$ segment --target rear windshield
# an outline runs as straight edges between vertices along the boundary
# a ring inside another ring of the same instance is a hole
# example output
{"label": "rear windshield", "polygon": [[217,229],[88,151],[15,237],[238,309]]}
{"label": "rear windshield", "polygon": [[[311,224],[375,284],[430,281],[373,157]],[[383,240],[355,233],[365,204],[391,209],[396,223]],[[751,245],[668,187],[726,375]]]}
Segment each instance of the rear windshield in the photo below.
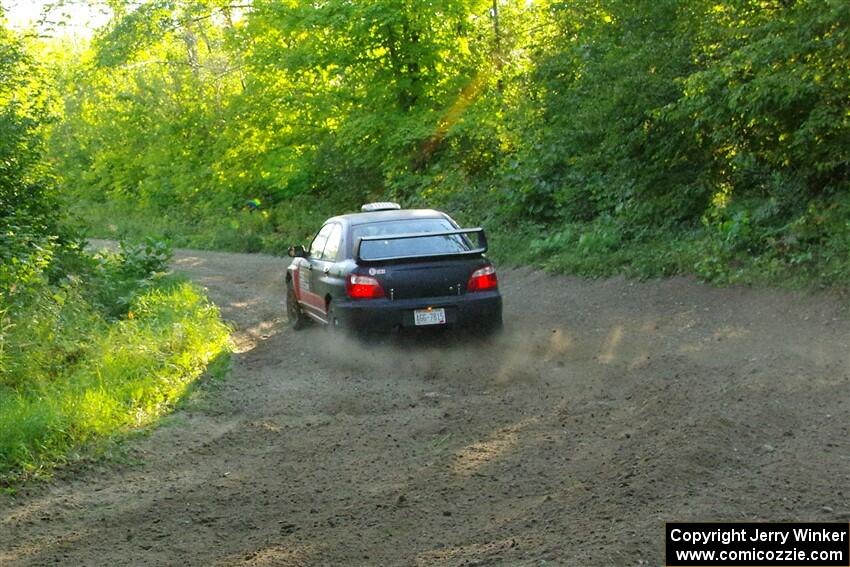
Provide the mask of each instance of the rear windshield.
{"label": "rear windshield", "polygon": [[[424,235],[420,237],[396,240],[369,240],[361,242],[360,257],[365,260],[377,260],[404,257],[413,257],[452,254],[466,252],[473,249],[469,240],[463,235],[433,236]],[[353,226],[353,242],[363,237],[386,236],[453,231],[457,229],[447,219],[430,218],[428,219],[414,219],[380,222]]]}

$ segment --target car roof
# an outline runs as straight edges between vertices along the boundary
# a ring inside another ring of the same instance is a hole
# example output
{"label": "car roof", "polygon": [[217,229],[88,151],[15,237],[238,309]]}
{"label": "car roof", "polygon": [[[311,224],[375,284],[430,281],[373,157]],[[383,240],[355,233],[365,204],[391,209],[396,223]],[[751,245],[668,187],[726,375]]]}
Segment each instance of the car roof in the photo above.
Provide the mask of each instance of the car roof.
{"label": "car roof", "polygon": [[444,219],[448,217],[445,213],[431,209],[402,209],[400,210],[389,210],[370,212],[355,213],[336,216],[326,220],[324,224],[343,221],[351,225],[357,225],[378,222],[425,218],[439,218]]}

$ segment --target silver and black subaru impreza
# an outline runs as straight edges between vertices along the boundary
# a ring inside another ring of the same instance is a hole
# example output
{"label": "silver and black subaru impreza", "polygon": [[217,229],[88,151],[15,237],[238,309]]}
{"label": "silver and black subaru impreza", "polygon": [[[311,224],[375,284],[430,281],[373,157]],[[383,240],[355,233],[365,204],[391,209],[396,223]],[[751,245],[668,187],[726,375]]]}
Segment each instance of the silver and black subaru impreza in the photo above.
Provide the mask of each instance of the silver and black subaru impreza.
{"label": "silver and black subaru impreza", "polygon": [[427,209],[401,209],[396,203],[371,203],[362,207],[363,212],[333,217],[325,221],[307,250],[299,245],[290,247],[289,254],[293,259],[286,275],[288,317],[293,328],[301,328],[310,319],[334,329],[342,329],[354,332],[385,331],[408,328],[468,327],[486,335],[502,328],[502,302],[494,265],[486,258],[487,244],[486,237],[482,228],[461,229],[453,219],[443,212]]}

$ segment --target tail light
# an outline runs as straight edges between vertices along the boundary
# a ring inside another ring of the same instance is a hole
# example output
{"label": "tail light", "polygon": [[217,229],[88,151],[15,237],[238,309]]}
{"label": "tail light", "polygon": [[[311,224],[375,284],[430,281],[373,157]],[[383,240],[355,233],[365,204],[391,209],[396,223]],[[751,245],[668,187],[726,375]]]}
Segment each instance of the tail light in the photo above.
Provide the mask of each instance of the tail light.
{"label": "tail light", "polygon": [[356,274],[350,274],[346,280],[346,290],[350,298],[363,299],[381,298],[385,297],[384,291],[378,280],[372,277]]}
{"label": "tail light", "polygon": [[467,292],[472,292],[488,290],[497,288],[498,284],[496,273],[494,268],[491,264],[483,268],[479,269],[472,273],[467,285]]}

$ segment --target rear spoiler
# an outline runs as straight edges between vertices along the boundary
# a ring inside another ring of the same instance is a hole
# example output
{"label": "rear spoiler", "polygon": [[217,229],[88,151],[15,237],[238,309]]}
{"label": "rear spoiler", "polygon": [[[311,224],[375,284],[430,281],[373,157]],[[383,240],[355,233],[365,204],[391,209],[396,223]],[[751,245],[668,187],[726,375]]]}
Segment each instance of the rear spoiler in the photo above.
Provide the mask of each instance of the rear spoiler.
{"label": "rear spoiler", "polygon": [[[440,232],[410,233],[404,234],[370,236],[357,239],[354,249],[354,257],[359,262],[379,262],[425,258],[468,256],[476,256],[484,253],[488,250],[487,240],[483,228],[462,229]],[[365,259],[361,257],[361,246],[363,242],[410,239],[473,234],[477,235],[478,247],[467,251],[432,254],[383,257],[371,259]]]}

